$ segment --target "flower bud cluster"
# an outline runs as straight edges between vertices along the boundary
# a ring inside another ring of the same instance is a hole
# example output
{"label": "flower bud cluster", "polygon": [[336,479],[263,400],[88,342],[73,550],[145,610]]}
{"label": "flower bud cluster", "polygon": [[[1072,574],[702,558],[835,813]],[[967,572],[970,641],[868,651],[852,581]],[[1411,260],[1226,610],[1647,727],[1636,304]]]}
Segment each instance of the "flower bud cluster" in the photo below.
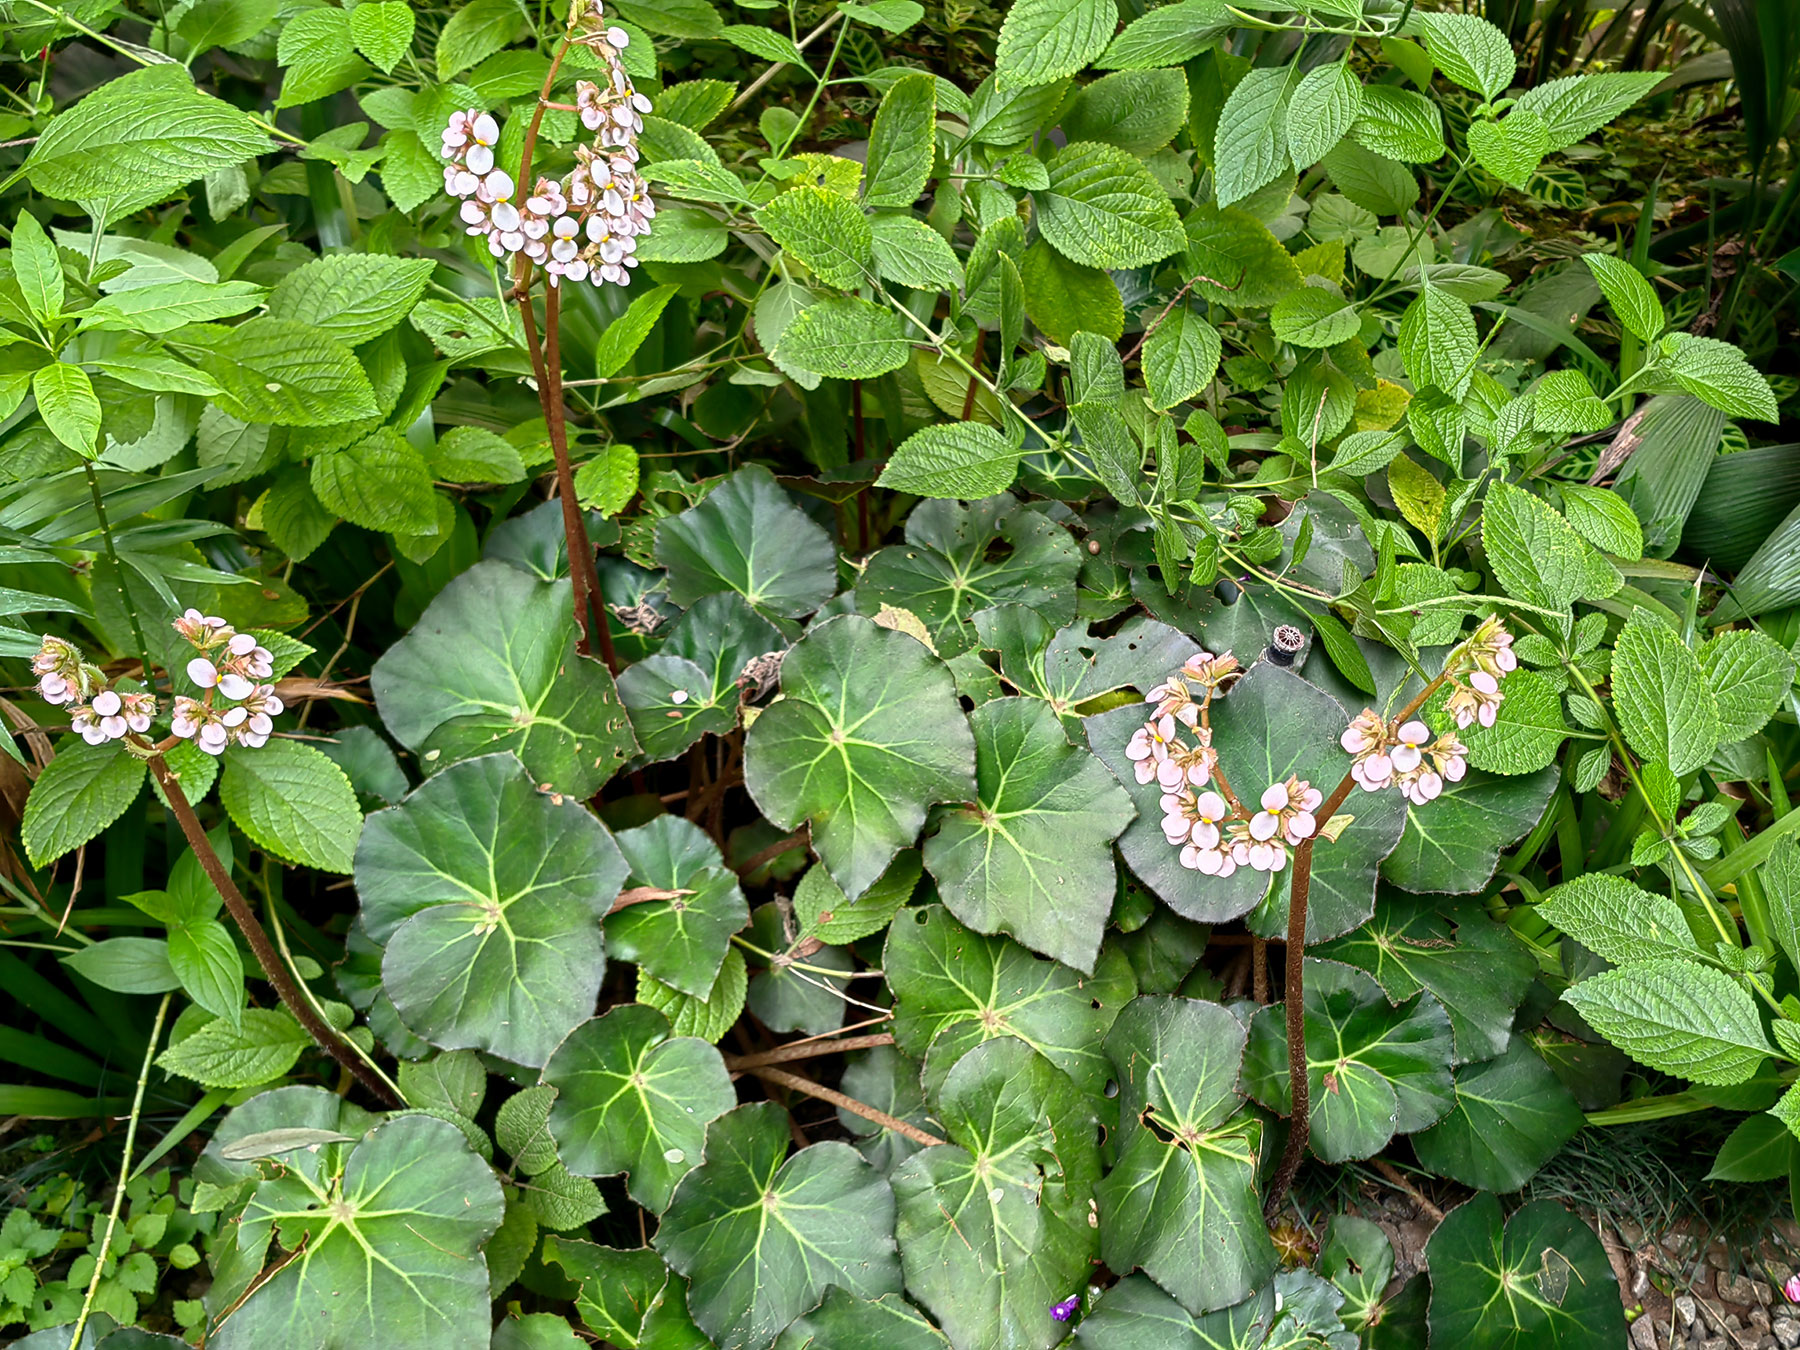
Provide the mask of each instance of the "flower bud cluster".
{"label": "flower bud cluster", "polygon": [[202,698],[176,696],[171,709],[171,729],[177,737],[193,740],[204,752],[218,756],[232,743],[255,749],[267,743],[273,729],[272,718],[284,709],[272,683],[273,657],[251,634],[237,632],[221,619],[190,609],[172,625],[197,651],[186,667],[187,677],[204,691]]}
{"label": "flower bud cluster", "polygon": [[442,136],[446,192],[461,201],[460,217],[469,235],[485,237],[491,254],[499,259],[521,254],[546,270],[553,286],[562,279],[627,285],[630,269],[636,267],[636,239],[648,233],[657,210],[638,167],[638,144],[650,100],[636,90],[620,58],[630,39],[622,28],[607,24],[600,0],[594,0],[578,22],[578,39],[599,56],[606,70],[604,84],[582,79],[576,83],[576,110],[584,127],[595,134],[595,145],[576,147],[577,165],[565,183],[541,177],[523,202],[514,201],[518,185],[493,159],[500,128],[492,115],[477,109],[453,112]]}
{"label": "flower bud cluster", "polygon": [[85,662],[77,648],[65,640],[47,634],[32,661],[32,673],[38,677],[37,692],[49,705],[60,706],[82,702],[106,684],[106,677],[100,669]]}
{"label": "flower bud cluster", "polygon": [[127,733],[148,731],[156,711],[156,700],[148,693],[112,690],[103,671],[83,660],[77,648],[65,640],[47,635],[32,661],[32,672],[38,676],[38,692],[49,704],[70,709],[71,729],[92,746],[123,738]]}

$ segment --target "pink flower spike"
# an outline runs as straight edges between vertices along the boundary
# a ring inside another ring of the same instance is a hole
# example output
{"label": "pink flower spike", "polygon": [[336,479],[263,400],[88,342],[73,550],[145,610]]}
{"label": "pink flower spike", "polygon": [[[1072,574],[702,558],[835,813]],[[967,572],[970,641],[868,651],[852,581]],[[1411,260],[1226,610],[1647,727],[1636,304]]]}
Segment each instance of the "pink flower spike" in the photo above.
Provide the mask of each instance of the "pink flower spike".
{"label": "pink flower spike", "polygon": [[1782,1292],[1790,1303],[1800,1304],[1800,1274],[1787,1278],[1782,1287]]}

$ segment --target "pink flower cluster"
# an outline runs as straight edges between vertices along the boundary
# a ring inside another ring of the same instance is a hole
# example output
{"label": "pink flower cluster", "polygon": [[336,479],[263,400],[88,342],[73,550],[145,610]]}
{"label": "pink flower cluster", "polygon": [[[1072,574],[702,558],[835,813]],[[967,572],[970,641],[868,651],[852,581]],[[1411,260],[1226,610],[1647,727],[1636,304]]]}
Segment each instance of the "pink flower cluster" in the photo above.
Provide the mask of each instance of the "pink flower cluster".
{"label": "pink flower cluster", "polygon": [[1413,804],[1422,805],[1440,796],[1445,782],[1458,782],[1465,776],[1467,749],[1452,732],[1433,738],[1428,726],[1416,719],[1408,721],[1392,732],[1373,710],[1364,709],[1341,736],[1340,745],[1355,758],[1350,774],[1364,791],[1375,792],[1391,786],[1399,789]]}
{"label": "pink flower cluster", "polygon": [[[1125,751],[1140,784],[1157,783],[1162,790],[1163,830],[1168,843],[1180,850],[1181,865],[1210,876],[1229,877],[1241,866],[1272,874],[1286,866],[1287,851],[1318,832],[1315,815],[1324,795],[1296,776],[1269,786],[1260,797],[1260,810],[1252,814],[1238,806],[1221,778],[1207,715],[1212,700],[1240,669],[1236,657],[1201,651],[1149,691],[1145,701],[1153,707],[1151,717],[1134,734]],[[1201,790],[1218,778],[1219,790]]]}
{"label": "pink flower cluster", "polygon": [[283,711],[284,704],[267,681],[273,676],[273,654],[258,644],[252,634],[236,632],[222,619],[191,609],[173,623],[176,631],[196,648],[197,654],[186,666],[187,677],[204,691],[203,697],[176,696],[171,709],[171,729],[176,736],[194,741],[206,754],[219,755],[232,743],[251,748],[265,745],[273,730],[272,718]]}
{"label": "pink flower cluster", "polygon": [[156,711],[156,701],[148,692],[120,692],[110,688],[104,672],[83,660],[77,648],[65,640],[47,635],[32,660],[32,670],[38,677],[38,693],[53,706],[70,708],[72,730],[92,746],[148,730]]}
{"label": "pink flower cluster", "polygon": [[495,161],[493,149],[501,132],[492,115],[476,109],[453,112],[442,136],[446,193],[462,201],[459,215],[469,235],[486,237],[490,253],[498,259],[520,254],[544,268],[554,286],[562,279],[628,285],[630,269],[636,267],[636,238],[648,233],[657,210],[638,168],[638,139],[651,101],[636,90],[620,59],[630,36],[616,25],[607,25],[599,0],[595,0],[583,19],[584,41],[606,64],[605,86],[584,79],[576,82],[576,110],[584,126],[595,135],[595,145],[576,147],[577,166],[565,183],[540,177],[524,202],[515,202],[516,183]]}
{"label": "pink flower cluster", "polygon": [[[1466,775],[1468,749],[1453,731],[1435,736],[1424,722],[1413,718],[1391,728],[1380,715],[1367,708],[1355,718],[1339,739],[1343,749],[1355,758],[1350,773],[1361,789],[1371,793],[1393,786],[1417,806],[1439,797],[1446,783],[1458,782]],[[1477,722],[1486,728],[1494,725],[1502,698],[1499,681],[1518,666],[1510,635],[1496,617],[1489,617],[1451,658],[1443,675],[1451,691],[1444,705],[1460,731]]]}

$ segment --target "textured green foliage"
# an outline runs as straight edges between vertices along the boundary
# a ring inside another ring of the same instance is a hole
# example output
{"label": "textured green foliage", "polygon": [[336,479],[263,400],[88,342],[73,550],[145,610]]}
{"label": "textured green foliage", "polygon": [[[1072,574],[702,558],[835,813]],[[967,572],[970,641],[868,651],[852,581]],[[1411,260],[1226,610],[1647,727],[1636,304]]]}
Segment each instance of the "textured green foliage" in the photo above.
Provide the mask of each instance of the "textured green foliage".
{"label": "textured green foliage", "polygon": [[499,753],[464,761],[439,773],[397,806],[372,816],[356,855],[356,877],[364,929],[384,947],[383,981],[403,1019],[422,1037],[446,1048],[479,1047],[521,1064],[540,1064],[592,1006],[606,964],[598,924],[625,879],[626,866],[606,829],[573,802],[539,793],[515,757]]}

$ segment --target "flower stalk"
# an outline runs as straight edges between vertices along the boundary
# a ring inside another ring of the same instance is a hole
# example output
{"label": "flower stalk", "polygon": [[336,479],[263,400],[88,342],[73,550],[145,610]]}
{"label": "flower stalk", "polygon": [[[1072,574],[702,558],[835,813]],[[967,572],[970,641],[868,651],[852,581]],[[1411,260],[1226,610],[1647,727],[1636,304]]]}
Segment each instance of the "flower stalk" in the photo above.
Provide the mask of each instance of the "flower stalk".
{"label": "flower stalk", "polygon": [[169,769],[161,749],[146,743],[148,765],[206,876],[220,894],[227,909],[280,1000],[315,1042],[375,1096],[385,1107],[398,1108],[406,1105],[390,1087],[335,1030],[314,1012],[288,972],[267,933],[211,845],[176,776]]}
{"label": "flower stalk", "polygon": [[[560,359],[560,282],[627,285],[635,260],[636,238],[649,232],[656,207],[638,170],[637,139],[651,101],[635,89],[621,57],[630,39],[623,29],[607,23],[600,0],[574,0],[566,33],[555,51],[524,137],[517,180],[495,164],[493,150],[501,133],[494,117],[476,108],[453,113],[443,133],[446,192],[461,201],[459,216],[470,235],[485,237],[495,259],[510,259],[513,283],[510,295],[517,303],[553,456],[569,561],[578,653],[593,656],[595,647],[613,675],[619,672],[593,549],[575,491]],[[596,140],[576,148],[577,167],[564,182],[533,177],[535,149],[545,110],[571,106]],[[606,82],[578,81],[574,106],[551,99],[566,53],[578,42],[601,58]],[[543,335],[540,341],[532,292],[540,268],[547,278]]]}
{"label": "flower stalk", "polygon": [[[1333,819],[1355,788],[1374,793],[1392,786],[1416,806],[1424,806],[1465,776],[1467,749],[1453,731],[1435,737],[1415,716],[1446,683],[1453,689],[1444,709],[1461,730],[1476,722],[1492,727],[1503,699],[1498,682],[1517,665],[1510,635],[1497,618],[1487,618],[1449,658],[1442,671],[1391,719],[1365,708],[1341,734],[1340,745],[1353,761],[1329,796],[1296,775],[1268,785],[1249,808],[1229,784],[1213,743],[1210,706],[1241,677],[1236,657],[1199,651],[1145,695],[1151,716],[1133,735],[1125,751],[1138,784],[1159,786],[1165,837],[1187,869],[1225,879],[1244,866],[1272,875],[1291,868],[1284,992],[1291,1100],[1288,1137],[1264,1204],[1271,1218],[1291,1186],[1310,1138],[1310,1096],[1304,1022],[1304,958],[1312,860],[1319,837],[1335,840],[1347,822]],[[1284,624],[1268,651],[1272,665],[1290,666],[1304,637]],[[1258,1000],[1266,996],[1266,969],[1258,972]]]}

